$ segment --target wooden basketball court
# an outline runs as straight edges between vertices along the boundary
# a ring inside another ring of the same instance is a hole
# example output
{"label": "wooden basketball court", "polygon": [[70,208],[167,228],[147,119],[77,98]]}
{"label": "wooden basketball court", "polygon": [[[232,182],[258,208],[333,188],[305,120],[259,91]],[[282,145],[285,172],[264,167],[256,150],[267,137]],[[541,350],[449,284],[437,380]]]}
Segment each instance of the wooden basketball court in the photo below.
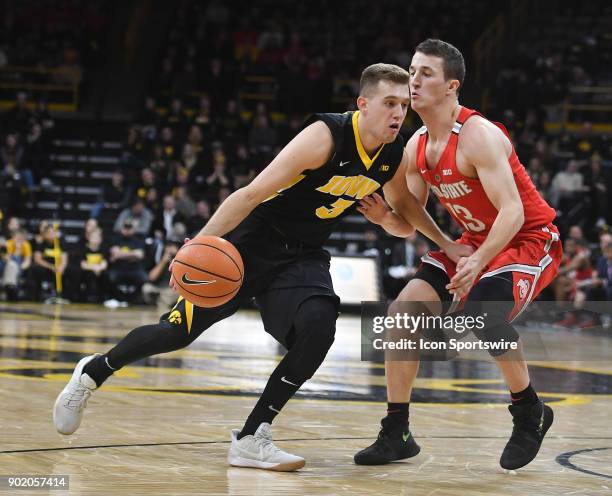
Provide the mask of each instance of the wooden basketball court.
{"label": "wooden basketball court", "polygon": [[[264,332],[257,313],[245,311],[211,328],[188,349],[142,361],[117,373],[90,400],[81,428],[73,436],[61,436],[52,425],[52,405],[80,356],[105,351],[131,328],[158,320],[158,312],[146,309],[105,310],[95,306],[6,305],[0,306],[0,401],[2,405],[2,446],[0,450],[0,475],[70,475],[70,490],[49,493],[82,495],[191,494],[271,495],[275,494],[484,495],[587,495],[612,494],[612,338],[554,330],[557,346],[582,346],[592,350],[592,362],[539,362],[531,364],[532,381],[540,395],[554,407],[555,421],[536,460],[515,474],[503,472],[497,461],[511,430],[511,418],[506,409],[508,394],[495,365],[485,358],[422,364],[411,407],[411,429],[423,451],[412,460],[379,467],[355,466],[352,456],[375,439],[385,408],[384,370],[381,365],[360,361],[359,317],[341,316],[336,340],[323,367],[274,422],[273,431],[278,446],[306,458],[306,468],[292,474],[228,467],[226,460],[231,428],[240,428],[283,350]],[[1,494],[44,494],[46,490],[13,490],[3,486]]]}

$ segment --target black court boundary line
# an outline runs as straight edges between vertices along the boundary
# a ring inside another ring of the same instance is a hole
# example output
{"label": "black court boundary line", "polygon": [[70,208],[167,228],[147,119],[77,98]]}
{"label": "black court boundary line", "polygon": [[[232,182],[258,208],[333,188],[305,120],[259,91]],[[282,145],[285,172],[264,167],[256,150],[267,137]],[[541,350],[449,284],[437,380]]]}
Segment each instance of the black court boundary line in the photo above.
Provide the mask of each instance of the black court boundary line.
{"label": "black court boundary line", "polygon": [[[10,450],[0,451],[0,455],[8,454],[78,450],[85,450],[103,448],[121,448],[144,447],[171,446],[178,446],[182,445],[186,446],[220,444],[230,444],[232,440],[220,440],[218,441],[204,441],[153,443],[117,444],[82,446],[75,446],[48,448],[37,448],[18,450]],[[332,437],[310,438],[295,438],[277,439],[276,442],[309,441],[331,441],[354,440],[371,440],[372,436],[366,437]],[[567,455],[567,460],[574,455],[583,452],[610,449],[612,448],[595,448],[560,454],[555,460],[564,466],[591,474],[611,478],[611,476],[599,474],[581,469],[567,461],[568,466],[558,461]],[[474,439],[507,439],[507,436],[419,436],[418,439],[461,439],[465,440]],[[566,439],[577,440],[612,440],[612,437],[581,437],[561,436],[555,437],[547,436],[547,439],[553,439],[562,440]]]}
{"label": "black court boundary line", "polygon": [[[612,449],[612,447],[602,447],[600,448],[591,448],[585,449],[569,452],[563,453],[557,456],[555,460],[558,463],[563,467],[590,475],[592,475],[609,479],[612,479],[612,475],[603,474],[582,468],[570,462],[571,458],[576,455],[589,452],[608,450]],[[611,439],[609,438],[600,438],[603,439]]]}

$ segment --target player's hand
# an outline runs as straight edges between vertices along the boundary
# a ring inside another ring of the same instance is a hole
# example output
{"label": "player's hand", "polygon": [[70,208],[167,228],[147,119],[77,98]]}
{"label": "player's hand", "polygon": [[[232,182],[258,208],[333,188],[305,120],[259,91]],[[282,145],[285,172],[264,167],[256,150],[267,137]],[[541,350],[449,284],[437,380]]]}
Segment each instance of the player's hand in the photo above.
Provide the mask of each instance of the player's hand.
{"label": "player's hand", "polygon": [[373,194],[363,198],[358,204],[357,211],[364,215],[368,221],[378,225],[382,224],[385,216],[391,210],[380,194],[374,192]]}
{"label": "player's hand", "polygon": [[482,269],[482,265],[479,259],[473,255],[460,258],[456,265],[457,271],[445,288],[457,298],[462,298],[468,294],[475,281]]}
{"label": "player's hand", "polygon": [[[169,286],[170,287],[176,291],[177,291],[176,285],[174,280],[171,276],[168,284]],[[171,259],[168,269],[172,274],[172,266],[174,262],[174,258]],[[185,238],[184,240],[184,244],[186,244],[189,240],[190,242],[190,238]]]}
{"label": "player's hand", "polygon": [[469,257],[474,251],[473,247],[468,245],[456,242],[451,242],[446,246],[442,248],[444,252],[453,262],[458,263],[461,258]]}

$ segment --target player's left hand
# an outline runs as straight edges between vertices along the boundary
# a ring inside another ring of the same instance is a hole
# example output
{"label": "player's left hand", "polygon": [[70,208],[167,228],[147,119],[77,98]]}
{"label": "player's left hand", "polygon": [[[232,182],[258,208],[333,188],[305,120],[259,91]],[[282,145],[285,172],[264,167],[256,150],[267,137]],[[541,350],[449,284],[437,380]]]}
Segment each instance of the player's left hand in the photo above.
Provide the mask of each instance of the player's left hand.
{"label": "player's left hand", "polygon": [[386,214],[392,210],[390,208],[381,195],[377,193],[372,193],[374,194],[364,197],[358,204],[357,211],[364,215],[368,221],[379,225],[383,223]]}
{"label": "player's left hand", "polygon": [[473,247],[462,243],[455,242],[451,242],[450,244],[442,248],[444,252],[453,262],[458,263],[461,258],[466,258],[470,256],[474,251]]}
{"label": "player's left hand", "polygon": [[473,255],[460,258],[456,265],[457,271],[445,288],[457,298],[462,298],[468,294],[475,281],[482,269],[482,265],[479,259]]}

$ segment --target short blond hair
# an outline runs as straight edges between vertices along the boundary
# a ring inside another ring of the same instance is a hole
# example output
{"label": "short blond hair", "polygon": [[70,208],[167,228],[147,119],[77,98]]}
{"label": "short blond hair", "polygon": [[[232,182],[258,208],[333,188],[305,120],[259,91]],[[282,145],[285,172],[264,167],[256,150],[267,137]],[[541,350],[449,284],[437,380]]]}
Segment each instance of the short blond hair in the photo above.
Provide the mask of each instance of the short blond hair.
{"label": "short blond hair", "polygon": [[397,65],[384,63],[377,63],[369,66],[363,71],[360,80],[360,95],[364,96],[374,88],[377,86],[380,81],[388,81],[400,84],[409,84],[409,73],[404,69]]}

